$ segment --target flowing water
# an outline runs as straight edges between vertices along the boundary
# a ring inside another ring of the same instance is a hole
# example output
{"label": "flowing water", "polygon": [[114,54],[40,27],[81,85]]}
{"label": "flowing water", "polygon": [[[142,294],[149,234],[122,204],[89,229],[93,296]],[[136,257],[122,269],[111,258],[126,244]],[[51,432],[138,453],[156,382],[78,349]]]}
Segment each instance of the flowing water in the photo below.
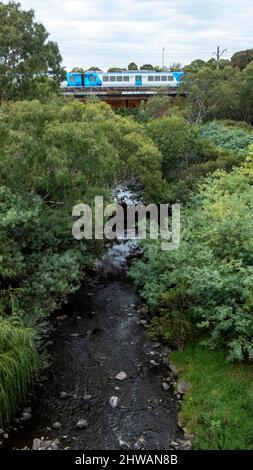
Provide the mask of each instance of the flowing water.
{"label": "flowing water", "polygon": [[[160,344],[147,339],[144,329],[140,322],[140,300],[132,284],[126,281],[122,275],[130,258],[140,254],[135,241],[118,241],[108,248],[107,254],[96,264],[97,275],[87,280],[84,285],[67,306],[59,317],[54,320],[55,331],[52,336],[52,346],[50,351],[52,359],[51,365],[36,388],[35,398],[31,401],[32,419],[22,422],[23,428],[11,432],[3,448],[32,448],[34,438],[53,440],[59,439],[59,448],[79,449],[170,449],[170,443],[178,436],[177,419],[177,403],[172,388],[164,390],[164,385],[170,374],[167,364],[169,351]],[[125,372],[128,377],[123,381],[116,380],[115,375],[120,372]],[[86,427],[79,430],[77,424],[79,420],[87,420]],[[118,402],[114,409],[109,400]]]}

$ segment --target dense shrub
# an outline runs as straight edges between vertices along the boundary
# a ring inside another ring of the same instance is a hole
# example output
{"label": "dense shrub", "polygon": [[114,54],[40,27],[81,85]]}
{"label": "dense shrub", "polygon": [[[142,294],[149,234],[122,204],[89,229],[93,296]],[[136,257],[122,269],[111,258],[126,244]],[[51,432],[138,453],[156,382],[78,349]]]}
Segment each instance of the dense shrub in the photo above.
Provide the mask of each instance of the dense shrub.
{"label": "dense shrub", "polygon": [[[187,336],[192,333],[189,323],[193,326],[195,335],[197,330],[206,336],[205,342],[212,348],[222,347],[227,351],[229,359],[253,358],[253,299],[252,295],[253,275],[253,242],[252,233],[253,229],[252,212],[253,208],[252,185],[253,163],[252,147],[247,161],[242,167],[234,169],[231,173],[220,172],[209,178],[201,185],[197,194],[193,196],[182,216],[182,240],[179,250],[172,252],[163,252],[150,241],[146,248],[146,259],[137,262],[131,274],[150,306],[158,316],[151,325],[151,333],[158,331],[162,337],[173,336],[174,342],[182,344]],[[178,338],[178,327],[175,329],[175,316],[181,323],[186,321],[186,327]],[[156,328],[157,323],[164,326],[160,329]]]}
{"label": "dense shrub", "polygon": [[17,405],[25,398],[29,386],[30,386],[36,372],[38,364],[38,358],[35,350],[33,341],[34,333],[30,330],[16,326],[10,321],[0,319],[0,425],[3,426],[7,424],[13,416]]}
{"label": "dense shrub", "polygon": [[188,122],[181,116],[176,115],[154,120],[147,124],[147,131],[156,144],[162,155],[162,167],[163,173],[167,180],[170,181],[176,178],[178,171],[188,168],[190,164],[198,162],[201,158],[202,149],[198,131],[198,128]]}
{"label": "dense shrub", "polygon": [[201,133],[202,137],[207,139],[211,141],[216,146],[233,152],[245,157],[247,153],[247,147],[251,144],[253,144],[253,132],[248,126],[248,130],[238,127],[234,127],[226,125],[221,122],[213,121],[209,123],[201,126]]}

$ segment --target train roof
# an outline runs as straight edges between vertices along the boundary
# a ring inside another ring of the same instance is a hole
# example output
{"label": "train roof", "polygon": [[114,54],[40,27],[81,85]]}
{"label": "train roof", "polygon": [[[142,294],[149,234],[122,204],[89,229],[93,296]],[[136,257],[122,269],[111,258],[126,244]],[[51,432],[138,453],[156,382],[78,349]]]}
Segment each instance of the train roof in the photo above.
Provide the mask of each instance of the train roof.
{"label": "train roof", "polygon": [[[184,73],[183,71],[175,72],[171,72],[173,71],[166,70],[159,72],[160,71],[144,70],[136,70],[126,71],[110,72],[96,71],[88,70],[83,73],[96,73],[100,74],[101,73],[105,75],[107,74],[110,75],[121,75],[140,74],[150,74],[148,75],[155,74],[160,74],[158,75],[164,74],[168,75],[169,74],[173,74]],[[67,72],[73,74],[76,74],[78,75],[82,72]]]}

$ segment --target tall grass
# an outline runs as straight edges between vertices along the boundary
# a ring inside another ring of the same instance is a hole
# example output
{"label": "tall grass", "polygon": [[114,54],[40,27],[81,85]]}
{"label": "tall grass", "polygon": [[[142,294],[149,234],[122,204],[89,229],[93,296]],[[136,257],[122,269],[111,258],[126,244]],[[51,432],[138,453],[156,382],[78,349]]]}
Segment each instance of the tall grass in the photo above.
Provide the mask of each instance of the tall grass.
{"label": "tall grass", "polygon": [[35,376],[38,365],[38,358],[36,350],[34,346],[34,335],[31,330],[15,326],[11,321],[4,319],[0,319],[0,426],[3,427],[7,425],[13,417],[17,407],[25,398],[28,388],[31,384],[32,380]]}

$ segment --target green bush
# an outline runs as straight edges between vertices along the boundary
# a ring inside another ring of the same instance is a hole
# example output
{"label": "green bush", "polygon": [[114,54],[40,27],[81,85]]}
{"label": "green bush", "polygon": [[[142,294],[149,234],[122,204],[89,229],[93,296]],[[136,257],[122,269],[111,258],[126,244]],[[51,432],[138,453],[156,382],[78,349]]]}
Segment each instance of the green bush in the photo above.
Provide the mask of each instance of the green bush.
{"label": "green bush", "polygon": [[201,126],[201,133],[202,137],[209,140],[216,146],[230,151],[239,155],[244,156],[247,154],[247,149],[250,144],[253,144],[253,132],[248,125],[247,131],[245,128],[238,127],[239,123],[235,123],[237,127],[228,126],[227,124],[217,121],[213,121]]}
{"label": "green bush", "polygon": [[0,425],[4,426],[8,424],[11,418],[13,418],[17,405],[24,400],[29,387],[34,379],[38,366],[38,359],[34,344],[34,333],[28,329],[15,326],[11,321],[6,320],[0,318]]}
{"label": "green bush", "polygon": [[[205,343],[212,348],[223,347],[227,352],[229,359],[240,360],[246,358],[253,359],[253,298],[252,294],[253,280],[253,237],[253,221],[252,217],[253,205],[252,191],[253,155],[251,150],[248,159],[242,167],[234,169],[231,173],[220,172],[209,178],[200,186],[197,194],[192,197],[182,216],[182,240],[178,250],[170,252],[162,252],[157,245],[149,241],[146,245],[146,258],[137,262],[133,268],[131,274],[146,300],[158,318],[152,321],[151,328],[154,334],[154,322],[164,322],[165,317],[169,329],[177,312],[179,317],[192,324],[205,339]],[[163,306],[164,296],[168,297],[165,310]],[[169,336],[165,328],[163,337]],[[174,338],[175,342],[180,342],[182,338]],[[184,336],[188,336],[188,326]]]}

